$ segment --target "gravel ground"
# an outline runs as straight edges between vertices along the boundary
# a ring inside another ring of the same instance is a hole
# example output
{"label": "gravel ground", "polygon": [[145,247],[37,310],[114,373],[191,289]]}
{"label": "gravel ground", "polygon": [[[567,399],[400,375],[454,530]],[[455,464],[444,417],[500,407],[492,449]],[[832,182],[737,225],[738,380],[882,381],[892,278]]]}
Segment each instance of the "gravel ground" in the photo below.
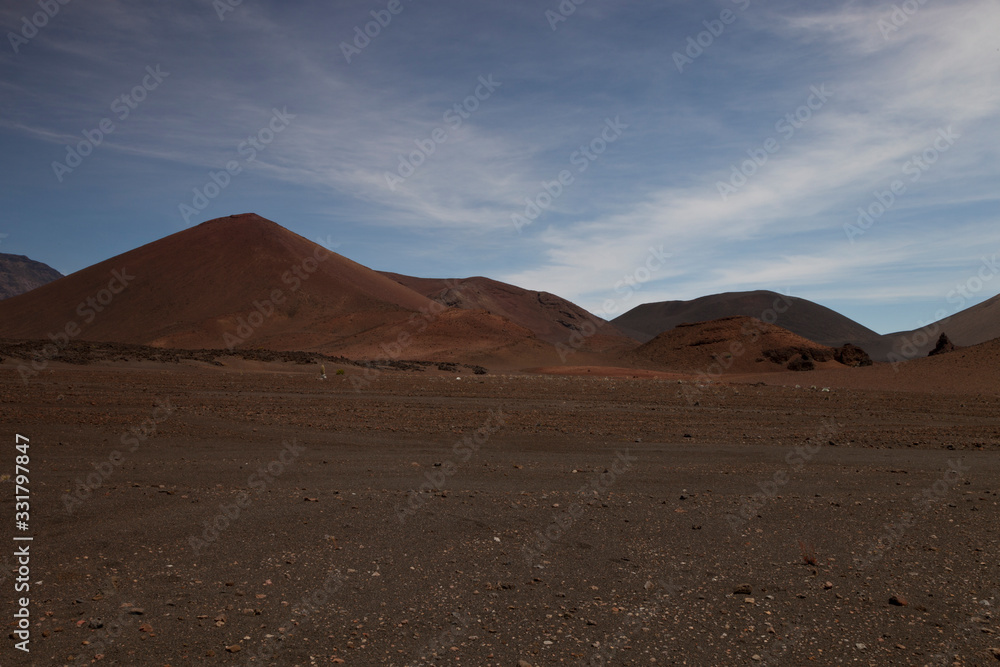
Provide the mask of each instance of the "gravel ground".
{"label": "gravel ground", "polygon": [[[278,362],[230,364],[137,362],[83,366],[55,363],[25,386],[10,360],[0,365],[0,422],[10,446],[0,473],[14,473],[15,432],[31,438],[30,655],[14,650],[12,638],[0,650],[0,664],[59,664],[498,665],[991,665],[1000,653],[1000,598],[997,554],[1000,532],[1000,416],[995,395],[812,389],[736,384],[696,392],[674,380],[382,371],[360,384],[356,367],[327,364],[328,380],[319,382],[314,367]],[[0,583],[12,633],[16,562],[7,555]],[[0,498],[13,526],[14,485],[5,478]]]}

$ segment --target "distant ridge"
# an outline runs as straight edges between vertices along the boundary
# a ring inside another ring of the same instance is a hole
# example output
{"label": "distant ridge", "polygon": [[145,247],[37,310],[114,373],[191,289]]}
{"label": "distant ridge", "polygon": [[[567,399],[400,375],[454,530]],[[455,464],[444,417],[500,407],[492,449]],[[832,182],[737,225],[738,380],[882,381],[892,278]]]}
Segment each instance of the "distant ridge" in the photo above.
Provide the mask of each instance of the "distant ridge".
{"label": "distant ridge", "polygon": [[941,333],[946,333],[954,344],[965,347],[1000,338],[1000,295],[954,314],[920,329],[881,335],[831,309],[802,298],[786,296],[770,291],[720,293],[688,301],[667,301],[641,305],[612,320],[624,331],[639,333],[637,339],[644,342],[658,334],[684,324],[741,316],[754,317],[776,325],[823,346],[839,347],[848,342],[862,348],[876,361],[898,362],[926,356],[934,347]]}
{"label": "distant ridge", "polygon": [[62,274],[46,264],[31,259],[23,255],[19,255],[0,253],[0,300],[23,294],[62,277]]}
{"label": "distant ridge", "polygon": [[252,212],[214,219],[101,262],[28,293],[0,302],[0,337],[19,339],[73,339],[195,349],[242,348],[313,351],[370,359],[381,358],[423,359],[430,355],[441,361],[515,360],[522,355],[537,362],[554,358],[554,347],[538,340],[531,331],[483,311],[448,309],[388,277],[326,249]]}
{"label": "distant ridge", "polygon": [[829,346],[820,345],[779,326],[768,324],[756,318],[743,316],[734,316],[705,322],[685,323],[662,333],[626,355],[626,359],[643,368],[652,369],[695,372],[710,378],[731,374],[801,370],[827,366],[857,365],[864,356],[851,354],[851,358],[843,359],[843,349],[836,350]]}
{"label": "distant ridge", "polygon": [[707,321],[736,316],[753,317],[785,329],[821,345],[837,347],[849,342],[862,346],[862,342],[869,343],[880,338],[879,334],[829,308],[805,299],[783,295],[770,291],[749,291],[715,294],[687,301],[666,301],[640,305],[614,319],[613,324],[641,333],[649,339],[681,324]]}
{"label": "distant ridge", "polygon": [[382,273],[425,296],[451,307],[473,310],[481,310],[498,315],[532,331],[539,339],[555,345],[560,344],[567,345],[574,334],[581,334],[575,340],[584,339],[579,349],[589,351],[621,351],[636,347],[635,340],[612,324],[605,321],[566,299],[550,293],[533,291],[484,277],[473,277],[462,279],[445,279],[417,278],[389,272]]}
{"label": "distant ridge", "polygon": [[903,360],[927,356],[935,346],[940,335],[944,332],[954,345],[961,347],[973,346],[1000,338],[1000,294],[987,300],[958,312],[919,329],[888,334],[882,337],[880,353],[890,361]]}
{"label": "distant ridge", "polygon": [[[728,318],[754,318],[801,339],[791,347],[842,348],[847,342],[860,347],[876,361],[902,361],[926,356],[943,332],[956,346],[967,347],[1000,338],[1000,295],[918,330],[882,336],[835,311],[807,300],[767,291],[731,292],[691,300],[643,304],[608,322],[554,294],[528,290],[480,276],[456,280],[419,278],[371,270],[251,212],[210,220],[63,277],[49,267],[22,256],[0,254],[0,275],[18,290],[31,288],[30,274],[43,284],[0,301],[0,339],[113,342],[186,349],[255,348],[279,351],[312,351],[361,359],[398,359],[450,361],[518,368],[559,365],[648,364],[661,366],[672,338],[663,334],[694,323],[711,323]],[[659,352],[645,344],[659,338]]]}

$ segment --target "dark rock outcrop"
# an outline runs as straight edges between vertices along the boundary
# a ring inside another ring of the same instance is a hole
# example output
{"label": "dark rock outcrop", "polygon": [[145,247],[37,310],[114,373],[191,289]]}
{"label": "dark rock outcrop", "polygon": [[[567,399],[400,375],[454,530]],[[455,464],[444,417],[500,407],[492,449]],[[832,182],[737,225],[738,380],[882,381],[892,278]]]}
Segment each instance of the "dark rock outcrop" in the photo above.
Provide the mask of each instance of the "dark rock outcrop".
{"label": "dark rock outcrop", "polygon": [[946,334],[942,333],[937,342],[935,347],[928,353],[928,356],[934,356],[950,352],[955,350],[956,346],[951,342]]}
{"label": "dark rock outcrop", "polygon": [[813,360],[808,358],[804,355],[799,355],[799,356],[791,360],[787,365],[788,370],[795,371],[810,371],[815,369],[815,364]]}
{"label": "dark rock outcrop", "polygon": [[823,362],[833,360],[835,356],[834,350],[830,348],[820,347],[813,347],[792,346],[788,347],[776,348],[764,350],[763,353],[764,357],[775,363],[783,364],[798,359],[815,362]]}
{"label": "dark rock outcrop", "polygon": [[848,343],[843,346],[835,350],[835,360],[844,365],[855,367],[870,366],[874,363],[866,351],[855,345]]}

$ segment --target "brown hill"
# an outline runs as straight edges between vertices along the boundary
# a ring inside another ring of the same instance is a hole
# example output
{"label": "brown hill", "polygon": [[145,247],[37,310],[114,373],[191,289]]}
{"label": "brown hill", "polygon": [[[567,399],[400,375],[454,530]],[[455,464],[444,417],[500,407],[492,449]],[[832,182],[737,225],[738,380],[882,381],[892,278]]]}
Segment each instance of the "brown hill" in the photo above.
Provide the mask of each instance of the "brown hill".
{"label": "brown hill", "polygon": [[383,272],[389,277],[429,298],[455,308],[484,311],[497,315],[531,331],[541,340],[556,345],[571,345],[570,340],[583,341],[574,348],[579,351],[618,354],[637,347],[635,341],[618,328],[571,302],[553,294],[528,290],[509,284],[483,277],[472,277],[464,279],[445,279],[419,278],[393,273]]}
{"label": "brown hill", "polygon": [[[993,401],[1000,392],[1000,338],[973,346],[960,348],[949,353],[920,358],[899,364],[884,363],[865,368],[850,369],[840,366],[832,366],[814,371],[807,376],[810,385],[849,389],[881,391],[905,391],[933,395],[942,393],[979,395],[978,401]],[[771,384],[787,385],[804,384],[797,375],[786,376],[770,373],[757,376],[746,375],[739,378],[740,382],[762,381]]]}
{"label": "brown hill", "polygon": [[248,214],[215,219],[159,240],[87,268],[21,296],[0,303],[0,335],[13,338],[45,337],[74,323],[84,340],[126,342],[178,347],[227,347],[233,335],[242,344],[264,347],[311,346],[404,318],[411,312],[430,305],[425,297],[256,215]]}
{"label": "brown hill", "polygon": [[644,368],[694,372],[711,378],[723,375],[790,370],[811,370],[816,368],[860,365],[871,362],[860,350],[851,346],[837,349],[821,345],[780,327],[749,317],[731,317],[707,322],[683,324],[661,334],[625,356],[626,360]]}
{"label": "brown hill", "polygon": [[945,333],[956,346],[965,347],[1000,338],[1000,295],[916,330],[881,335],[830,309],[805,299],[789,297],[768,291],[719,293],[688,301],[671,301],[643,304],[614,319],[613,324],[644,342],[656,335],[682,324],[712,320],[734,316],[751,316],[777,325],[821,345],[836,347],[848,342],[863,348],[875,361],[894,361],[924,357],[933,349],[941,333]]}
{"label": "brown hill", "polygon": [[146,344],[162,347],[193,348],[257,347],[275,350],[299,350],[402,359],[433,357],[443,361],[498,361],[505,364],[522,354],[533,363],[556,359],[553,346],[540,342],[530,331],[486,312],[449,309],[389,278],[328,250],[253,213],[215,219],[146,245],[90,267],[25,294],[0,303],[0,337],[26,339],[50,338]]}
{"label": "brown hill", "polygon": [[0,300],[5,299],[25,293],[62,277],[62,274],[46,264],[34,260],[22,255],[0,253]]}
{"label": "brown hill", "polygon": [[644,342],[665,331],[686,323],[702,322],[737,316],[753,317],[778,326],[823,346],[837,347],[849,342],[867,349],[870,344],[880,339],[879,334],[829,308],[802,298],[785,296],[772,291],[752,291],[715,294],[688,301],[667,301],[640,305],[614,319],[613,323],[624,329],[640,333]]}
{"label": "brown hill", "polygon": [[352,359],[374,359],[387,358],[450,361],[477,364],[486,364],[493,368],[516,369],[540,363],[554,363],[558,354],[551,344],[538,340],[532,332],[502,317],[481,310],[471,311],[449,308],[429,319],[422,316],[410,320],[381,327],[375,336],[364,332],[339,340],[336,347],[337,353]]}
{"label": "brown hill", "polygon": [[882,337],[880,348],[875,352],[890,361],[906,360],[927,356],[934,347],[943,332],[953,344],[960,347],[967,347],[1000,338],[1000,294],[981,303],[958,312],[919,329],[889,334]]}
{"label": "brown hill", "polygon": [[1000,393],[1000,383],[997,379],[1000,375],[1000,338],[974,345],[960,348],[948,353],[897,364],[880,364],[877,369],[866,369],[856,377],[869,388],[903,389],[931,393],[942,391],[952,393],[982,393],[995,395]]}

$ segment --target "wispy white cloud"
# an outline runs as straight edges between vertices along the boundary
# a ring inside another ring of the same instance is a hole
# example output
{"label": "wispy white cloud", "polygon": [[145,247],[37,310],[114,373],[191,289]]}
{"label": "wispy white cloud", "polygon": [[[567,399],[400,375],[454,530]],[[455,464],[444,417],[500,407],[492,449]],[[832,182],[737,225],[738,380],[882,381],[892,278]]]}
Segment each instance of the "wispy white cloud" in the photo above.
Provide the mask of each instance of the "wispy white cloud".
{"label": "wispy white cloud", "polygon": [[[605,297],[623,266],[640,261],[647,245],[665,242],[679,254],[695,258],[684,277],[669,276],[670,288],[653,281],[642,298],[660,294],[688,298],[713,291],[794,284],[801,289],[836,282],[842,298],[870,298],[874,292],[864,285],[889,266],[902,271],[925,258],[927,245],[915,244],[889,251],[869,238],[862,240],[874,253],[852,248],[840,228],[858,206],[870,203],[873,191],[900,177],[903,164],[932,144],[938,128],[952,126],[963,135],[956,147],[921,177],[892,213],[927,205],[942,206],[997,199],[978,176],[994,173],[1000,138],[995,129],[1000,104],[995,83],[997,74],[995,38],[991,28],[1000,18],[1000,8],[993,3],[969,2],[926,9],[886,41],[876,28],[883,11],[857,7],[758,22],[774,28],[776,38],[815,41],[831,60],[829,85],[835,96],[740,192],[723,203],[712,186],[729,174],[701,162],[702,185],[661,189],[624,211],[539,235],[536,240],[547,248],[545,265],[507,274],[504,278],[516,283],[560,285],[566,295],[592,306]],[[811,230],[820,252],[741,256],[733,242],[773,240],[775,248],[789,247],[792,235]],[[927,294],[927,281],[917,286],[901,280],[877,291],[882,296]],[[958,254],[978,251],[980,238],[971,235],[950,245]],[[606,255],[622,258],[613,267]],[[938,222],[931,216],[925,223],[930,228]],[[713,260],[726,268],[713,270]],[[736,152],[733,162],[747,157]],[[892,276],[880,275],[882,284]]]}
{"label": "wispy white cloud", "polygon": [[[652,6],[638,2],[586,5],[554,33],[537,4],[515,2],[472,10],[452,2],[430,9],[411,6],[349,66],[337,46],[371,10],[361,1],[329,7],[244,3],[221,23],[209,4],[173,0],[141,13],[118,1],[70,6],[24,54],[0,54],[0,65],[18,74],[0,84],[10,94],[0,104],[0,136],[32,142],[51,156],[109,112],[109,101],[135,84],[145,65],[161,63],[171,77],[108,140],[101,153],[120,173],[139,161],[163,177],[157,188],[177,190],[176,200],[235,155],[237,143],[263,126],[275,106],[296,115],[292,125],[246,168],[277,194],[290,186],[313,197],[310,211],[333,217],[344,210],[373,247],[396,235],[428,243],[379,256],[385,268],[413,256],[433,257],[447,247],[455,261],[436,261],[422,273],[455,273],[460,266],[597,307],[622,277],[644,263],[650,245],[674,254],[635,299],[693,298],[716,290],[787,287],[849,299],[914,298],[960,266],[996,228],[996,167],[999,151],[1000,71],[993,27],[1000,24],[1000,6],[985,0],[927,3],[886,39],[878,27],[892,7],[854,0],[814,9],[797,3],[755,4],[683,76],[674,69],[670,53],[720,7]],[[570,153],[593,138],[606,117],[620,115],[630,126],[623,136],[519,236],[510,217],[569,164]],[[919,153],[948,125],[963,136],[868,232],[851,245],[842,228]],[[723,202],[716,187],[751,150],[778,133],[774,122],[796,109],[822,83],[834,94],[740,190]],[[504,83],[457,131],[445,125],[442,114],[471,93],[482,74]],[[449,138],[393,192],[384,175],[440,126]],[[947,243],[938,232],[944,225],[963,232]],[[44,173],[49,160],[33,156],[28,166]],[[0,20],[19,21],[9,8]]]}

